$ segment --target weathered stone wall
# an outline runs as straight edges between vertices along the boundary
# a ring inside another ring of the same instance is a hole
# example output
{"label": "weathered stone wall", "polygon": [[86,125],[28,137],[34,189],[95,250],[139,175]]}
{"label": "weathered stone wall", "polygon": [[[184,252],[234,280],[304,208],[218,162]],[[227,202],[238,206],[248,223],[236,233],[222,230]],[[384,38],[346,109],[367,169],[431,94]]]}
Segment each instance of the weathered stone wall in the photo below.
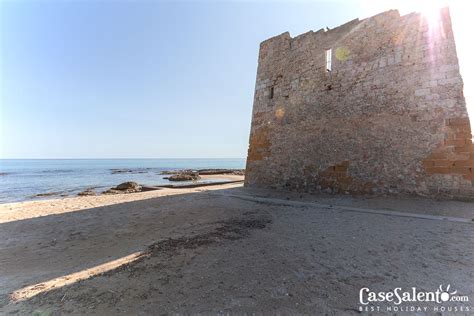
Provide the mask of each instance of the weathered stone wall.
{"label": "weathered stone wall", "polygon": [[[388,11],[364,20],[354,20],[329,31],[308,32],[292,39],[288,32],[261,42],[246,174],[246,186],[268,187],[312,192],[322,190],[333,192],[372,193],[404,193],[434,196],[441,195],[456,197],[474,196],[474,152],[451,24],[449,9],[442,9],[439,24],[429,24],[424,17],[416,13],[400,16],[398,11]],[[326,49],[332,49],[332,72],[326,72]]]}

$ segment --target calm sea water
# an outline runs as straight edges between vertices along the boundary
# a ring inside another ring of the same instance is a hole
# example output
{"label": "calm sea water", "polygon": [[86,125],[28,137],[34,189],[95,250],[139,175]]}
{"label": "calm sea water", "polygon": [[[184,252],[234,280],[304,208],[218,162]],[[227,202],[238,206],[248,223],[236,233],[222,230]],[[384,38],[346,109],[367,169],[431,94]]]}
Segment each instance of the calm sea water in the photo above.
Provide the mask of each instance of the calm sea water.
{"label": "calm sea water", "polygon": [[168,180],[162,178],[166,175],[160,175],[161,171],[177,169],[231,168],[240,169],[245,168],[245,159],[74,159],[72,160],[0,160],[0,203],[37,199],[34,195],[42,193],[55,193],[52,197],[63,195],[72,195],[91,187],[98,192],[126,181],[134,181],[144,185],[170,184]]}

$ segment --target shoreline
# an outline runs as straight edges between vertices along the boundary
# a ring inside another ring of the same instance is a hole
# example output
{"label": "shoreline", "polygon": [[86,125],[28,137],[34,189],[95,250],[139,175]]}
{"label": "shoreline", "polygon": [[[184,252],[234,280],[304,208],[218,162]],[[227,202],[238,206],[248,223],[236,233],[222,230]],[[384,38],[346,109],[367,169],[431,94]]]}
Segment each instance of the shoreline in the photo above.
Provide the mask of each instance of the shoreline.
{"label": "shoreline", "polygon": [[73,212],[93,207],[104,207],[119,204],[156,198],[171,195],[176,195],[237,187],[241,186],[242,183],[231,183],[211,185],[202,188],[198,187],[192,188],[167,188],[131,193],[116,194],[108,195],[109,194],[90,196],[75,196],[61,197],[4,203],[0,204],[0,224],[8,222],[30,218]]}
{"label": "shoreline", "polygon": [[[179,175],[188,172],[193,169],[183,169],[165,170],[158,172],[155,171],[157,177],[156,182],[151,184],[136,182],[140,187],[150,188],[186,186],[190,186],[211,185],[212,183],[221,184],[226,181],[239,181],[243,180],[244,169],[231,169],[227,168],[223,169],[214,168],[212,169],[196,169],[196,172],[203,172],[203,174],[199,174],[199,179],[184,181],[171,181],[166,177],[162,177],[169,175]],[[96,183],[91,185],[81,185],[74,188],[70,187],[48,191],[42,191],[24,196],[19,198],[5,199],[4,201],[0,201],[0,205],[33,201],[40,201],[56,199],[63,199],[81,196],[84,192],[88,191],[90,195],[103,195],[107,191],[115,187],[110,185],[101,185]],[[122,173],[131,175],[129,180],[118,182],[114,185],[129,181],[135,182],[132,174],[136,174],[136,168],[127,168],[115,169],[108,169],[113,174]],[[137,168],[140,169],[148,169],[146,168]]]}

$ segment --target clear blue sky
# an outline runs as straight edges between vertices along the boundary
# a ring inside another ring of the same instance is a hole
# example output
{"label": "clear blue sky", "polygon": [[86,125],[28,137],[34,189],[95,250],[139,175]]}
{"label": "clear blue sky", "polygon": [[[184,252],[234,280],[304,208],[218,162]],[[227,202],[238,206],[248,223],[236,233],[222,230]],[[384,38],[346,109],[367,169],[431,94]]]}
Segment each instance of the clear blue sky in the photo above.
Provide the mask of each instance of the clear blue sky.
{"label": "clear blue sky", "polygon": [[327,26],[333,27],[357,17],[366,17],[391,6],[376,6],[375,2],[337,1],[272,2],[268,1],[244,2],[201,1],[184,2],[134,1],[0,1],[1,63],[0,92],[1,101],[0,158],[51,158],[246,157],[257,63],[259,43],[269,37],[289,30],[292,36]]}

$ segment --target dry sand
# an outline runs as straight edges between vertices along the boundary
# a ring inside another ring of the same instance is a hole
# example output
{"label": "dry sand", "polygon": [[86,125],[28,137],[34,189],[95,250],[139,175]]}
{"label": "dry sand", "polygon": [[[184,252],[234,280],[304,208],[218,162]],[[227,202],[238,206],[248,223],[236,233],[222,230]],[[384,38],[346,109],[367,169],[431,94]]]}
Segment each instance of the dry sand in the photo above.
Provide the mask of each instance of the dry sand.
{"label": "dry sand", "polygon": [[[403,198],[306,195],[265,190],[251,190],[242,188],[241,184],[228,184],[192,189],[168,189],[124,195],[81,197],[7,204],[0,205],[0,312],[23,314],[39,312],[55,314],[118,314],[207,313],[230,312],[243,313],[322,314],[326,313],[336,315],[357,313],[359,289],[364,286],[387,291],[397,286],[435,290],[441,284],[454,286],[460,295],[468,295],[474,302],[474,203]],[[441,219],[446,215],[464,220],[460,222]],[[384,214],[387,210],[402,213],[406,216]]]}

